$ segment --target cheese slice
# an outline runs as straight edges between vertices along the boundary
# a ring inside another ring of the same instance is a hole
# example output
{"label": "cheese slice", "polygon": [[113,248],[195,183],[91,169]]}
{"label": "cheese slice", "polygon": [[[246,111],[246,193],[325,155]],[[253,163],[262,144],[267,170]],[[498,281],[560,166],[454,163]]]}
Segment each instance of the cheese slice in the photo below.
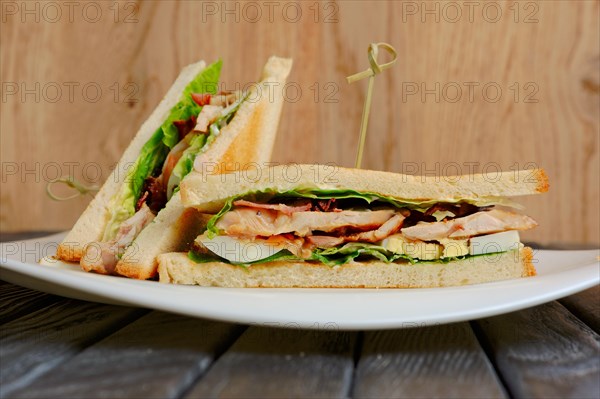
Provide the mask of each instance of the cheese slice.
{"label": "cheese slice", "polygon": [[432,260],[439,259],[442,254],[442,246],[436,243],[425,242],[421,241],[413,241],[409,240],[401,234],[395,234],[385,238],[382,242],[382,246],[389,251],[400,254],[404,254],[416,259],[425,260]]}
{"label": "cheese slice", "polygon": [[458,239],[444,239],[439,241],[443,246],[442,258],[446,258],[462,256],[469,254],[469,243],[467,239],[462,240]]}

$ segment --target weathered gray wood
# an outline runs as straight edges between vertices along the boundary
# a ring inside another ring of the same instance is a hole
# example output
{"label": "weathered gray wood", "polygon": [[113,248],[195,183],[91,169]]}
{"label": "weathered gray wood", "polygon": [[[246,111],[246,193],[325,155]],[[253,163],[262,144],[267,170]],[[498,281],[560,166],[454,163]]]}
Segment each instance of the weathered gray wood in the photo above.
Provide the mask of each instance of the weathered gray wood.
{"label": "weathered gray wood", "polygon": [[560,301],[565,307],[596,332],[600,334],[600,285],[598,285],[589,289],[562,299]]}
{"label": "weathered gray wood", "polygon": [[214,365],[204,377],[187,393],[186,398],[285,398],[289,397],[304,398],[335,398],[346,397],[350,388],[354,364],[353,357],[353,348],[357,335],[352,333],[277,329],[273,328],[251,327],[240,338]]}
{"label": "weathered gray wood", "polygon": [[455,324],[396,330],[369,332],[365,333],[363,347],[357,367],[353,390],[353,398],[411,398],[415,397],[430,398],[501,398],[506,396],[503,388],[493,368],[468,323]]}
{"label": "weathered gray wood", "polygon": [[519,397],[554,398],[600,398],[600,337],[556,301],[539,306],[521,311],[476,321],[478,331],[483,333],[482,339],[487,347],[512,396]]}
{"label": "weathered gray wood", "polygon": [[21,287],[8,283],[3,282],[0,286],[0,324],[4,324],[10,321],[20,317],[48,304],[63,300],[64,299]]}
{"label": "weathered gray wood", "polygon": [[122,398],[126,397],[141,398],[176,398],[205,371],[215,358],[242,333],[243,326],[195,319],[158,312],[151,312],[112,335],[88,348],[68,361],[53,369],[27,386],[13,393],[10,397],[45,398]]}
{"label": "weathered gray wood", "polygon": [[113,332],[140,315],[140,311],[129,308],[94,304],[72,300],[63,300],[35,311],[2,326],[0,333],[0,397],[5,397],[15,390],[30,384],[33,380],[74,355],[92,343]]}

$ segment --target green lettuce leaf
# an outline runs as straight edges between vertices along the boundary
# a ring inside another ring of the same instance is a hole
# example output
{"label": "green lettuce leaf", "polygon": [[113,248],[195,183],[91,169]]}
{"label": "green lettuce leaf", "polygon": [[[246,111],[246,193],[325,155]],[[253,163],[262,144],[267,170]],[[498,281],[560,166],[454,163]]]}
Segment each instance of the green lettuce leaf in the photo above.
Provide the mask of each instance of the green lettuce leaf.
{"label": "green lettuce leaf", "polygon": [[215,254],[208,255],[191,250],[189,251],[188,252],[188,258],[197,263],[220,262],[228,262],[226,259],[222,258]]}
{"label": "green lettuce leaf", "polygon": [[197,116],[202,108],[191,97],[191,93],[209,93],[213,94],[217,92],[220,73],[223,61],[219,60],[206,68],[191,82],[187,85],[182,94],[180,101],[172,108],[168,117],[162,125],[160,129],[163,134],[162,142],[168,147],[171,148],[177,144],[179,140],[179,135],[178,130],[173,124],[174,121],[181,120],[186,120],[193,116]]}
{"label": "green lettuce leaf", "polygon": [[115,237],[119,228],[121,223],[135,213],[135,207],[136,199],[131,184],[128,184],[135,169],[135,163],[128,171],[124,183],[119,191],[113,196],[109,202],[108,207],[110,211],[109,215],[109,219],[103,233],[102,241],[108,241]]}
{"label": "green lettuce leaf", "polygon": [[209,219],[207,223],[206,232],[208,238],[213,238],[219,234],[218,230],[216,226],[217,221],[219,220],[221,216],[230,210],[233,206],[233,202],[242,197],[242,196],[229,198],[219,212]]}
{"label": "green lettuce leaf", "polygon": [[424,201],[404,199],[398,199],[388,196],[386,196],[371,192],[360,192],[348,189],[328,189],[306,188],[298,188],[298,189],[276,194],[276,197],[297,197],[317,199],[328,199],[332,198],[339,199],[355,198],[364,200],[369,204],[376,200],[390,204],[398,208],[406,208],[424,211],[433,205],[440,202],[453,203],[465,202],[477,206],[500,205],[517,208],[522,208],[521,205],[502,197],[497,197],[481,198],[477,200],[469,199],[465,200],[461,199],[438,201],[440,200],[430,200]]}
{"label": "green lettuce leaf", "polygon": [[190,146],[184,151],[181,157],[175,166],[169,179],[167,190],[167,197],[169,200],[178,187],[182,179],[192,170],[194,161],[196,157],[200,152],[207,142],[207,135],[199,134],[193,137],[190,142]]}
{"label": "green lettuce leaf", "polygon": [[147,177],[151,175],[156,168],[161,168],[168,154],[170,149],[163,144],[161,132],[159,128],[142,148],[137,160],[132,168],[132,173],[129,179],[125,181],[121,189],[124,190],[131,190],[134,196],[133,204],[130,204],[134,207],[141,194],[143,184]]}
{"label": "green lettuce leaf", "polygon": [[254,262],[246,263],[239,263],[231,262],[214,254],[210,255],[200,254],[190,250],[188,257],[192,260],[198,263],[215,262],[221,262],[245,266],[276,261],[317,261],[332,267],[345,264],[358,259],[375,259],[386,263],[390,263],[398,261],[408,262],[412,264],[416,264],[424,262],[429,263],[447,263],[453,261],[479,256],[493,255],[494,254],[471,255],[467,255],[434,260],[420,260],[407,255],[394,253],[376,244],[364,243],[349,243],[336,247],[324,249],[315,249],[308,259],[303,259],[294,255],[287,250],[282,250],[268,257]]}
{"label": "green lettuce leaf", "polygon": [[197,263],[220,262],[228,263],[243,266],[248,266],[254,264],[260,263],[264,263],[276,261],[289,260],[302,260],[301,258],[297,257],[287,250],[282,250],[266,258],[261,259],[253,262],[246,263],[242,263],[232,262],[215,254],[210,254],[210,255],[197,252],[192,250],[188,252],[188,258],[192,260]]}
{"label": "green lettuce leaf", "polygon": [[109,212],[108,221],[103,236],[103,241],[108,241],[115,237],[120,225],[135,213],[135,205],[141,194],[143,184],[147,177],[162,166],[171,148],[179,142],[179,133],[173,122],[177,120],[187,120],[193,115],[198,115],[202,107],[198,106],[191,97],[191,93],[216,93],[222,64],[221,59],[205,68],[185,88],[178,103],[171,109],[166,120],[143,146],[138,157],[129,171],[124,182],[119,190],[109,203]]}
{"label": "green lettuce leaf", "polygon": [[332,266],[344,264],[354,260],[359,257],[364,257],[373,258],[388,263],[401,259],[415,264],[419,261],[406,255],[397,254],[393,253],[378,245],[367,243],[348,243],[341,246],[325,249],[316,249],[312,254],[311,259],[320,261],[325,264]]}

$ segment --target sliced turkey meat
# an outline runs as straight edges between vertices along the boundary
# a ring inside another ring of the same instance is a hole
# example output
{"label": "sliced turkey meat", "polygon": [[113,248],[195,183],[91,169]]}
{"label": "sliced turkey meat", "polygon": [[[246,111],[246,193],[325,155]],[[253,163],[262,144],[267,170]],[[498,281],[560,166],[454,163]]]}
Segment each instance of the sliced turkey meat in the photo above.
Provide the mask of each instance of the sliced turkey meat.
{"label": "sliced turkey meat", "polygon": [[328,248],[335,247],[344,243],[344,238],[342,237],[331,236],[321,235],[312,235],[307,237],[306,238],[306,242],[310,244],[314,247],[323,248]]}
{"label": "sliced turkey meat", "polygon": [[266,209],[275,210],[283,213],[287,215],[290,215],[295,212],[304,211],[308,211],[312,208],[312,204],[309,199],[302,202],[295,205],[277,204],[267,204],[257,203],[249,201],[243,200],[238,200],[233,202],[234,206],[246,207],[260,209]]}
{"label": "sliced turkey meat", "polygon": [[288,233],[292,233],[302,237],[310,235],[314,231],[332,232],[338,229],[348,227],[360,230],[368,230],[377,229],[394,216],[395,210],[359,211],[324,212],[295,212],[289,215],[281,212],[265,209],[239,208],[225,213],[216,224],[217,228],[229,235],[240,236],[270,236]]}
{"label": "sliced turkey meat", "polygon": [[447,238],[466,238],[478,235],[495,233],[510,230],[525,230],[538,226],[534,220],[527,216],[497,209],[493,209],[489,211],[478,212],[465,217],[458,218],[446,221],[430,223],[421,222],[413,226],[402,229],[401,233],[408,238],[413,240],[430,241],[436,241]]}
{"label": "sliced turkey meat", "polygon": [[208,126],[218,118],[221,114],[224,108],[218,105],[204,105],[198,116],[194,131],[205,133],[209,132],[208,131]]}
{"label": "sliced turkey meat", "polygon": [[401,227],[405,218],[402,214],[396,214],[381,226],[378,229],[369,231],[362,232],[343,237],[345,242],[367,242],[374,243],[380,241],[393,234],[397,232]]}
{"label": "sliced turkey meat", "polygon": [[344,236],[312,235],[306,237],[306,243],[315,248],[330,248],[338,246],[347,242],[365,242],[376,243],[397,232],[401,227],[405,218],[404,215],[396,214],[377,229]]}
{"label": "sliced turkey meat", "polygon": [[226,107],[232,104],[240,97],[239,93],[222,93],[220,94],[212,95],[209,100],[210,105],[215,105],[223,107]]}
{"label": "sliced turkey meat", "polygon": [[144,203],[138,211],[131,217],[122,223],[116,236],[113,240],[105,242],[97,242],[91,243],[86,247],[84,255],[81,260],[81,265],[85,271],[92,271],[103,274],[113,274],[116,266],[119,260],[119,255],[123,254],[125,249],[129,246],[141,231],[154,219],[154,215],[148,206]]}

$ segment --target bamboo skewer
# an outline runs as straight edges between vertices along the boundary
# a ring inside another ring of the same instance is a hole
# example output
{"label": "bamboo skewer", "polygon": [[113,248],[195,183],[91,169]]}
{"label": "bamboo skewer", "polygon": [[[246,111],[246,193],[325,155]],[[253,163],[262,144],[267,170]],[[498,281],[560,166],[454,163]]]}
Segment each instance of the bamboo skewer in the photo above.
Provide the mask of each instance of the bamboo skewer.
{"label": "bamboo skewer", "polygon": [[[348,83],[353,83],[368,77],[369,79],[366,99],[362,115],[358,148],[355,163],[355,168],[360,168],[362,163],[367,128],[371,105],[374,77],[382,71],[391,67],[396,62],[397,56],[396,50],[390,44],[379,42],[381,43],[370,43],[368,50],[368,56],[370,67],[369,69],[347,77]],[[392,60],[386,63],[380,65],[377,62],[378,51],[380,47],[388,52],[392,56]]]}

